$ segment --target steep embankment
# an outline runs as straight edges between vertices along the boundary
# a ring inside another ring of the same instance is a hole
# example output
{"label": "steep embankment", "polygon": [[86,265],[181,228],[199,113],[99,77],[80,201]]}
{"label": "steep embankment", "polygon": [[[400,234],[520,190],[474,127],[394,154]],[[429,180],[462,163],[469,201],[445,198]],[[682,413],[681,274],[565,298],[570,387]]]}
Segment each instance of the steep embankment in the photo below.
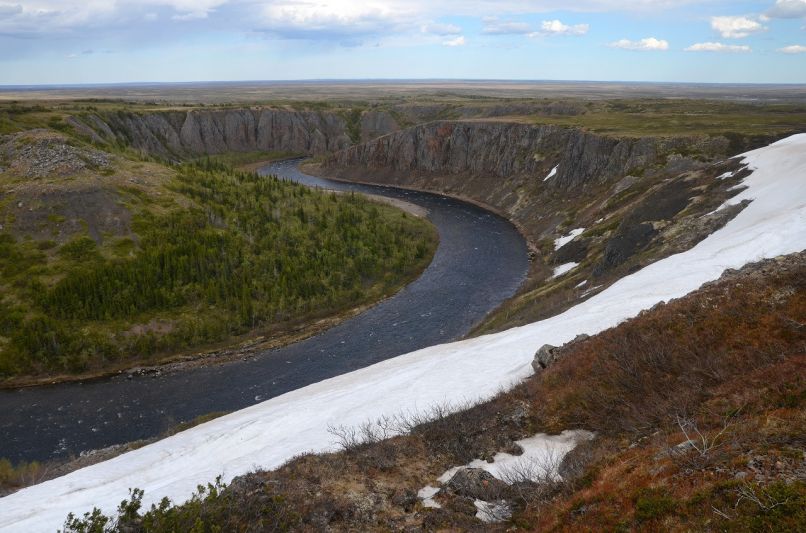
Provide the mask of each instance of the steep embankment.
{"label": "steep embankment", "polygon": [[[255,471],[236,478],[225,489],[176,507],[120,516],[117,529],[148,532],[188,530],[200,519],[207,528],[234,531],[295,530],[338,531],[659,531],[802,531],[806,525],[806,460],[803,456],[806,379],[797,371],[806,361],[806,329],[800,325],[806,312],[806,252],[755,263],[728,273],[685,297],[662,304],[597,335],[539,351],[552,356],[545,369],[534,363],[537,373],[507,393],[452,415],[437,411],[433,420],[402,417],[363,426],[356,433],[342,427],[333,432],[343,450],[327,454],[304,454],[271,471]],[[402,427],[407,434],[384,440],[390,426]],[[568,426],[595,430],[595,435],[582,431],[567,431]]]}

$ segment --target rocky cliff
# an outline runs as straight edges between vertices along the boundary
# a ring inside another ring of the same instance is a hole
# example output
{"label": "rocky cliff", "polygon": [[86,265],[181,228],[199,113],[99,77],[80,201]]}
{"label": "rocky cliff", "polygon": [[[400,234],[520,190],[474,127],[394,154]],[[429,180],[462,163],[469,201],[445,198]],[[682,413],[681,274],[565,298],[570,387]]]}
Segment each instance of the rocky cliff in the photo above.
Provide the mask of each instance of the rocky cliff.
{"label": "rocky cliff", "polygon": [[[123,112],[104,114],[90,114],[71,118],[71,124],[81,132],[100,142],[120,142],[147,153],[167,157],[183,157],[230,152],[278,151],[306,154],[320,154],[344,149],[351,144],[347,122],[344,117],[336,113],[267,108],[257,109],[201,110],[142,113]],[[388,133],[387,127],[395,127],[386,121],[367,116],[360,119],[377,134]]]}
{"label": "rocky cliff", "polygon": [[549,215],[543,204],[557,200],[564,201],[597,194],[629,175],[628,184],[622,184],[624,190],[645,179],[674,175],[704,167],[706,162],[725,156],[729,142],[723,137],[672,137],[618,138],[587,133],[578,129],[547,125],[541,126],[485,121],[438,121],[395,132],[363,144],[349,147],[328,156],[322,166],[322,172],[344,178],[428,189],[466,197],[494,207],[521,225],[535,241],[547,227],[538,220]]}
{"label": "rocky cliff", "polygon": [[[698,160],[706,160],[725,155],[729,140],[719,137],[686,138],[676,137],[615,138],[587,133],[578,129],[547,125],[537,126],[497,122],[434,122],[390,134],[338,152],[328,157],[323,167],[342,176],[366,177],[374,180],[416,184],[429,175],[440,175],[446,188],[456,186],[470,178],[509,180],[516,175],[546,182],[546,187],[567,190],[592,182],[605,182],[631,173],[662,170],[679,171],[701,166]],[[682,156],[696,152],[697,158]],[[546,180],[554,167],[557,171]]]}

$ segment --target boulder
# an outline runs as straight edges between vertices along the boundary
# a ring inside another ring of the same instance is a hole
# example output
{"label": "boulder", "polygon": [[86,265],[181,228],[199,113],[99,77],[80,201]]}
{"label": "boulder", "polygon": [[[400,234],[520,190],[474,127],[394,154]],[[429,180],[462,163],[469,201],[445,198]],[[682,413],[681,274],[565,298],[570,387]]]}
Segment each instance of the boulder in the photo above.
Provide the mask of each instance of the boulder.
{"label": "boulder", "polygon": [[565,350],[572,345],[586,340],[591,337],[586,334],[578,334],[575,338],[559,347],[548,344],[543,345],[535,354],[532,364],[535,374],[547,368],[561,358]]}
{"label": "boulder", "polygon": [[546,368],[555,362],[559,348],[550,344],[546,344],[537,350],[537,351],[532,362],[532,366],[536,374],[537,373]]}
{"label": "boulder", "polygon": [[475,468],[462,468],[455,473],[446,486],[447,490],[459,496],[475,499],[488,500],[495,500],[501,497],[505,492],[508,487],[506,483],[496,478],[491,474],[483,469]]}

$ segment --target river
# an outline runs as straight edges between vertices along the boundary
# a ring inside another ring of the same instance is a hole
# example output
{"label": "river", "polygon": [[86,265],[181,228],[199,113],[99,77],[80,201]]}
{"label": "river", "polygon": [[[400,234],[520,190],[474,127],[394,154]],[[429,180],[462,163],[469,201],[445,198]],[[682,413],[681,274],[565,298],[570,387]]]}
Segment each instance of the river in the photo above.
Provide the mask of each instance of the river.
{"label": "river", "polygon": [[239,361],[169,373],[141,375],[130,379],[124,375],[82,382],[0,391],[0,456],[14,461],[49,460],[77,455],[82,451],[153,437],[176,424],[210,412],[241,409],[298,388],[414,350],[462,338],[495,307],[514,294],[526,276],[528,266],[526,241],[507,220],[469,203],[435,194],[387,187],[338,182],[306,175],[298,169],[299,160],[279,161],[260,170],[264,174],[273,174],[314,187],[381,195],[405,201],[427,209],[429,220],[437,227],[441,240],[433,260],[421,276],[396,294],[360,314],[313,337]]}

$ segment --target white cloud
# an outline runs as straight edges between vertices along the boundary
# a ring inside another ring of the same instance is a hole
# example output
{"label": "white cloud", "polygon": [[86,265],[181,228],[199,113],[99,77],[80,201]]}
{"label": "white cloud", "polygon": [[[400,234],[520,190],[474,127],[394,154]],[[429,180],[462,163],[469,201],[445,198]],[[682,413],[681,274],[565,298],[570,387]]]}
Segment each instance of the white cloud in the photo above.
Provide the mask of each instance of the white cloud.
{"label": "white cloud", "polygon": [[665,51],[669,49],[669,45],[668,41],[651,37],[637,41],[633,41],[626,39],[622,39],[609,44],[610,47],[628,50],[649,51]]}
{"label": "white cloud", "polygon": [[795,54],[806,53],[806,46],[802,45],[791,45],[778,49],[779,53],[780,52],[788,54]]}
{"label": "white cloud", "polygon": [[416,10],[394,2],[380,1],[356,2],[348,0],[321,0],[314,2],[295,0],[287,0],[264,4],[260,18],[259,29],[274,33],[282,37],[303,39],[322,38],[345,38],[398,33],[404,30],[415,31],[417,14]]}
{"label": "white cloud", "polygon": [[166,6],[174,9],[177,13],[173,18],[181,20],[189,20],[205,18],[213,11],[217,8],[229,2],[229,0],[141,0],[141,4],[160,6]]}
{"label": "white cloud", "polygon": [[759,21],[743,16],[720,16],[711,18],[711,27],[716,31],[724,38],[745,38],[752,34],[767,30]]}
{"label": "white cloud", "polygon": [[421,32],[436,35],[456,35],[461,34],[462,30],[459,26],[452,24],[430,23],[421,25]]}
{"label": "white cloud", "polygon": [[775,5],[768,11],[767,15],[774,18],[799,18],[806,17],[806,0],[776,0]]}
{"label": "white cloud", "polygon": [[482,31],[483,34],[498,35],[517,35],[528,34],[532,32],[531,28],[528,23],[513,21],[502,21],[496,18],[492,18],[488,17],[483,20],[484,24]]}
{"label": "white cloud", "polygon": [[697,43],[685,48],[685,51],[694,52],[750,52],[751,48],[746,45],[728,45],[717,42],[706,42],[702,43]]}
{"label": "white cloud", "polygon": [[444,46],[453,47],[463,46],[467,43],[465,37],[461,35],[453,39],[447,40],[442,43]]}
{"label": "white cloud", "polygon": [[[540,27],[532,27],[516,17],[561,10],[579,12],[653,12],[708,0],[580,0],[570,4],[565,0],[397,0],[303,0],[0,0],[0,34],[7,36],[22,35],[49,39],[55,35],[68,33],[88,39],[112,35],[135,42],[150,42],[144,35],[153,35],[163,39],[180,39],[194,31],[245,32],[262,31],[279,38],[330,41],[348,44],[386,41],[400,36],[414,43],[416,37],[437,36],[432,42],[439,43],[439,37],[462,35],[462,27],[443,22],[449,17],[467,17],[485,20],[483,32],[494,34],[581,35],[588,31],[585,24],[569,25],[549,19]],[[489,15],[496,15],[494,19],[483,19]]]}
{"label": "white cloud", "polygon": [[572,35],[577,36],[586,34],[590,28],[589,24],[567,25],[556,19],[555,20],[545,21],[542,22],[540,31],[535,33],[546,35]]}
{"label": "white cloud", "polygon": [[20,4],[14,4],[0,3],[0,17],[8,17],[22,13],[23,9]]}
{"label": "white cloud", "polygon": [[0,30],[9,34],[48,34],[53,32],[70,31],[103,26],[124,20],[134,13],[139,13],[138,19],[143,20],[145,13],[152,13],[154,8],[172,10],[175,19],[203,19],[230,0],[31,0],[26,0],[21,4],[0,3]]}

